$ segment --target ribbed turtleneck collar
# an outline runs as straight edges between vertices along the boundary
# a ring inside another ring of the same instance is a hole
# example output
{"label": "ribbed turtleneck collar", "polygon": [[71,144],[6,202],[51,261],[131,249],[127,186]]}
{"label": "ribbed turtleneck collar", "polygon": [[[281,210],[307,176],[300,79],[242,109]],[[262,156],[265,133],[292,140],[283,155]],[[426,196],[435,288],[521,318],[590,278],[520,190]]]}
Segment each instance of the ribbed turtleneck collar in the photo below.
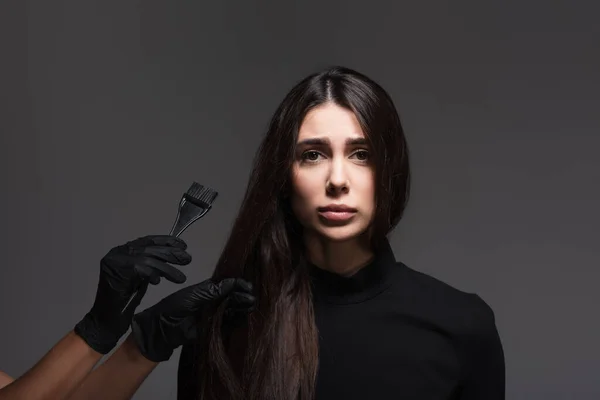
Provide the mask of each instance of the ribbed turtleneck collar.
{"label": "ribbed turtleneck collar", "polygon": [[390,273],[396,265],[396,260],[390,245],[388,241],[386,240],[368,264],[351,276],[343,276],[330,271],[325,270],[311,263],[308,263],[309,272],[313,286],[313,295],[317,301],[322,300],[332,303],[339,304],[344,304],[359,303],[374,297],[384,291],[390,285]]}

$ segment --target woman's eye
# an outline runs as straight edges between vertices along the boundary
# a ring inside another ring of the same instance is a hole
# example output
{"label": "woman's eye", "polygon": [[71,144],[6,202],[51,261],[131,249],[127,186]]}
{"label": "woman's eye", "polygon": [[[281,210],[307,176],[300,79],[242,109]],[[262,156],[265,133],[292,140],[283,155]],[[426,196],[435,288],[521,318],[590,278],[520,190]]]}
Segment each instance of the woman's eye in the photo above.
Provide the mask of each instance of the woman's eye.
{"label": "woman's eye", "polygon": [[354,153],[358,160],[363,161],[367,161],[368,159],[369,154],[368,151],[364,150],[360,150]]}
{"label": "woman's eye", "polygon": [[308,151],[302,154],[302,160],[307,161],[317,161],[320,155],[320,153],[316,151]]}

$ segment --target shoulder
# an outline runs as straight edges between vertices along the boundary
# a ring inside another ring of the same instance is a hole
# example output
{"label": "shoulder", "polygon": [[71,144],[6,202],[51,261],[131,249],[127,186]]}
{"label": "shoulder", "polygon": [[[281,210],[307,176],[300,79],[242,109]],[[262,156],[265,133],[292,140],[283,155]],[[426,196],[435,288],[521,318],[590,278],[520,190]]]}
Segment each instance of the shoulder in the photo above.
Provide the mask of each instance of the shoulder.
{"label": "shoulder", "polygon": [[461,290],[431,275],[416,270],[401,262],[397,262],[399,270],[403,271],[402,277],[399,281],[400,291],[405,295],[410,297],[411,303],[420,310],[434,318],[457,334],[466,335],[472,335],[485,334],[496,329],[494,311],[487,302],[477,294]]}
{"label": "shoulder", "polygon": [[415,270],[399,262],[402,279],[397,280],[396,298],[402,296],[400,304],[409,304],[403,311],[408,312],[421,321],[425,320],[429,326],[434,326],[438,332],[442,332],[451,339],[461,366],[461,378],[463,382],[463,397],[468,398],[476,398],[497,399],[504,398],[505,366],[503,346],[496,325],[495,314],[490,305],[477,294],[460,290],[430,275]]}

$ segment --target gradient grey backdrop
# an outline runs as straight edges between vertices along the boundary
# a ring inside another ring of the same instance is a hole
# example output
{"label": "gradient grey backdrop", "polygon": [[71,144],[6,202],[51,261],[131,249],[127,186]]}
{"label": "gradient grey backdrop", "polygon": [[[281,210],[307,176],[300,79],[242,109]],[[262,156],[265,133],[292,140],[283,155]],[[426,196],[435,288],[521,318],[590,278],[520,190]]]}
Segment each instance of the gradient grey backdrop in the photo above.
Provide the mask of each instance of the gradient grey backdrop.
{"label": "gradient grey backdrop", "polygon": [[[508,399],[600,399],[599,238],[600,31],[595,1],[460,1],[424,0],[391,2],[283,2],[119,1],[3,1],[0,10],[1,71],[2,197],[0,368],[16,377],[26,371],[86,313],[93,302],[100,258],[113,246],[145,234],[169,232],[180,196],[194,179],[221,192],[212,213],[184,234],[195,260],[185,271],[191,284],[209,276],[226,238],[245,189],[252,157],[271,115],[287,90],[300,78],[329,64],[340,64],[360,70],[381,83],[397,101],[412,153],[415,189],[405,218],[391,239],[398,258],[414,268],[436,276],[458,288],[480,294],[494,309],[506,354]],[[177,354],[157,368],[137,393],[136,399],[175,399]],[[141,307],[149,306],[177,288],[165,281],[149,291]]]}

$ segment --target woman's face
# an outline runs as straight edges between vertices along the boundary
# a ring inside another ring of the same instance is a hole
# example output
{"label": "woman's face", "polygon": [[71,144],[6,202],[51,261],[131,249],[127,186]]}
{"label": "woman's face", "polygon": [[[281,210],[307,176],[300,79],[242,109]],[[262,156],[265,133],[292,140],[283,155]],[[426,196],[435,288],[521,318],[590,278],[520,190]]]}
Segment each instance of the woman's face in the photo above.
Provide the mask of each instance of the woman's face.
{"label": "woman's face", "polygon": [[330,241],[344,241],[355,238],[367,230],[373,218],[375,206],[374,181],[374,172],[370,157],[370,151],[363,132],[355,116],[351,111],[331,103],[327,103],[311,110],[306,116],[300,127],[292,174],[292,187],[291,202],[294,213],[308,233],[316,234]]}

